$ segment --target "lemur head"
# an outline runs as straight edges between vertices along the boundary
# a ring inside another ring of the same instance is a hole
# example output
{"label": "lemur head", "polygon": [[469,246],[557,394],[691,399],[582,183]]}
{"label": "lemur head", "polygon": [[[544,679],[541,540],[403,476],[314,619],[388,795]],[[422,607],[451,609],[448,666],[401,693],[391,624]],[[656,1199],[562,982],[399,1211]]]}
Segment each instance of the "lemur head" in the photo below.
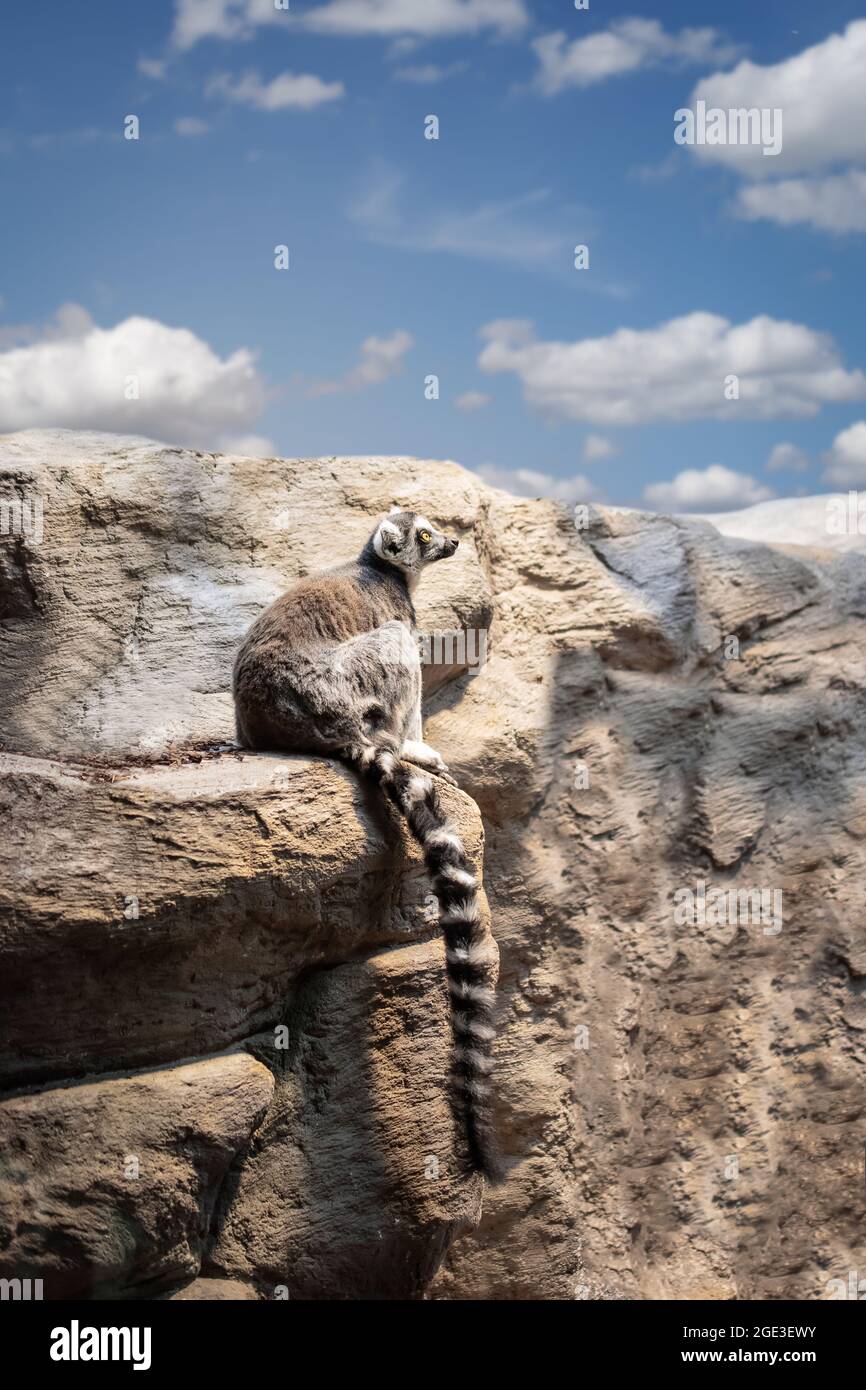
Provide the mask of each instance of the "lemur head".
{"label": "lemur head", "polygon": [[459,542],[437,530],[422,514],[394,508],[391,513],[380,521],[372,537],[373,548],[379,559],[403,572],[409,582],[415,581],[427,564],[454,555]]}

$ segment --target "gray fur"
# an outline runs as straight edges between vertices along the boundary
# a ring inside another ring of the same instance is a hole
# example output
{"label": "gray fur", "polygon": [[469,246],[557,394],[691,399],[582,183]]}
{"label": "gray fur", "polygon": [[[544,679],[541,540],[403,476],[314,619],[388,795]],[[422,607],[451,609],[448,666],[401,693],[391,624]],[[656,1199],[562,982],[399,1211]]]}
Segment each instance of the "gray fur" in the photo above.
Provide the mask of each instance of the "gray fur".
{"label": "gray fur", "polygon": [[458,834],[446,819],[429,772],[412,771],[407,762],[448,777],[440,755],[421,741],[421,669],[411,592],[425,566],[454,554],[457,544],[416,513],[397,510],[381,520],[357,561],[297,583],[258,619],[243,642],[235,664],[233,685],[239,743],[249,747],[341,756],[383,788],[422,847],[439,908],[455,1036],[453,1096],[464,1123],[471,1166],[495,1182],[501,1173],[488,1107],[493,991],[484,984],[493,963],[477,900],[478,880]]}
{"label": "gray fur", "polygon": [[[400,751],[407,740],[421,745],[421,674],[411,590],[425,566],[453,554],[458,545],[415,513],[400,510],[381,520],[357,561],[299,582],[261,615],[244,640],[234,667],[234,693],[238,739],[243,746],[355,757],[358,748],[385,735]],[[419,754],[424,766],[444,770],[436,754],[427,761]],[[431,535],[428,543],[420,541],[421,534]]]}

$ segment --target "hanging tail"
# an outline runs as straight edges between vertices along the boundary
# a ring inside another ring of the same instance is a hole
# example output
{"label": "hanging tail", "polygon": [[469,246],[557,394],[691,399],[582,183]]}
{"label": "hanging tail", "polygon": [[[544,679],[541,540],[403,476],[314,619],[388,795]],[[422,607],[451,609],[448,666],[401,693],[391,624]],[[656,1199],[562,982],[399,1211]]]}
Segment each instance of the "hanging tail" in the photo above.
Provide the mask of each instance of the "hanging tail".
{"label": "hanging tail", "polygon": [[492,1043],[495,1035],[493,1024],[494,990],[489,984],[490,944],[482,929],[474,869],[457,831],[444,816],[431,775],[400,761],[395,747],[373,744],[350,750],[349,759],[363,774],[380,785],[405,818],[421,848],[439,907],[439,917],[446,945],[446,963],[455,1044],[453,1074],[455,1106],[464,1124],[472,1167],[493,1183],[501,1182],[503,1174],[489,1113],[489,1094]]}

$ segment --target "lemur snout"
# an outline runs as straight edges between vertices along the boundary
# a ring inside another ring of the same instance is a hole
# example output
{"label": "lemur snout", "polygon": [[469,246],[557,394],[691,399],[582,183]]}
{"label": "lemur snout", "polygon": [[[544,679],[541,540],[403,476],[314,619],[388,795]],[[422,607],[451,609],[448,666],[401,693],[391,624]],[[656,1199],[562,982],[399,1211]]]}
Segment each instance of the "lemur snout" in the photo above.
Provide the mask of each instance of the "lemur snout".
{"label": "lemur snout", "polygon": [[447,557],[449,557],[455,553],[459,544],[458,540],[451,538],[446,538],[444,546],[444,552]]}

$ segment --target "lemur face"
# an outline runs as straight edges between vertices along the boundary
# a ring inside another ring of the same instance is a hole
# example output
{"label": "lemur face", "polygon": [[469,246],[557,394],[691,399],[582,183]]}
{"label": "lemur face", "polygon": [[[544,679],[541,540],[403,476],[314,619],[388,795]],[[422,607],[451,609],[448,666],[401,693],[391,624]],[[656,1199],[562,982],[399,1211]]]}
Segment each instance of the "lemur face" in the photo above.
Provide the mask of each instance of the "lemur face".
{"label": "lemur face", "polygon": [[379,523],[373,538],[374,549],[381,559],[401,570],[411,577],[416,577],[426,565],[454,554],[458,546],[458,541],[437,530],[424,516],[410,511],[396,509]]}

